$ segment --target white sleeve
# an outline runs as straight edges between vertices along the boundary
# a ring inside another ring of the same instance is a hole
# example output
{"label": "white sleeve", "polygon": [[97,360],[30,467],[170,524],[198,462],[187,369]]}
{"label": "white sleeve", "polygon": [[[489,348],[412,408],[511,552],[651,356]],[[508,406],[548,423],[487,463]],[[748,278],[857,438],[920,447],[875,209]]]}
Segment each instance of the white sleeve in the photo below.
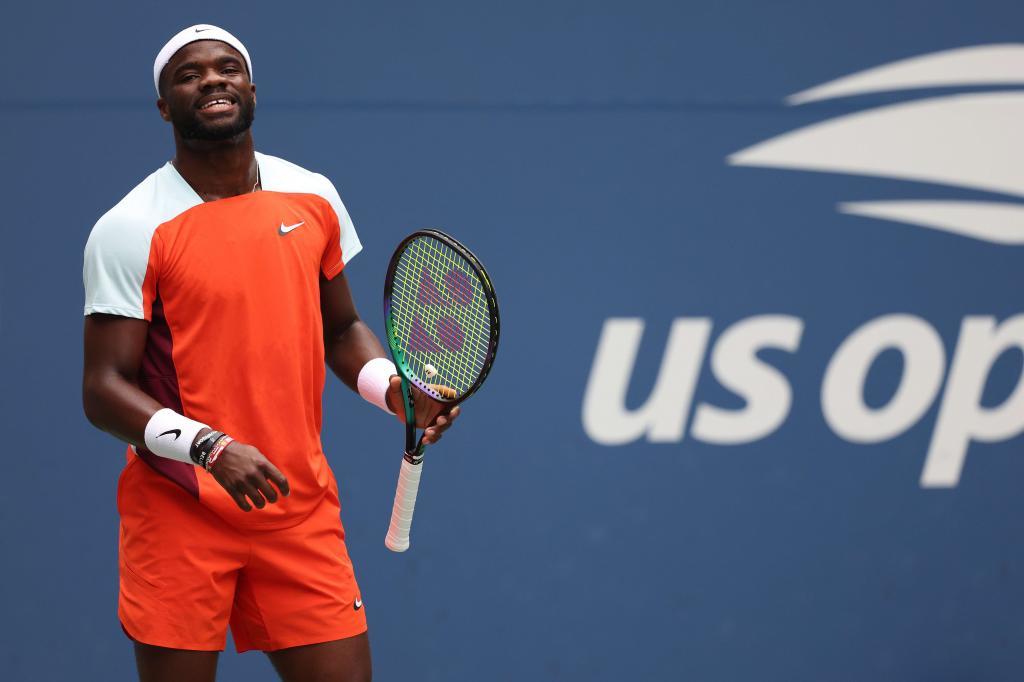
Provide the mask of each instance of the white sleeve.
{"label": "white sleeve", "polygon": [[134,224],[120,216],[109,212],[98,221],[91,232],[85,248],[83,274],[85,290],[85,315],[104,313],[149,320],[150,312],[144,302],[143,289],[150,258],[150,249],[153,230]]}
{"label": "white sleeve", "polygon": [[343,264],[347,264],[363,248],[349,214],[332,182],[327,178],[321,175],[324,189],[322,195],[329,202],[337,217],[340,230],[340,244]]}

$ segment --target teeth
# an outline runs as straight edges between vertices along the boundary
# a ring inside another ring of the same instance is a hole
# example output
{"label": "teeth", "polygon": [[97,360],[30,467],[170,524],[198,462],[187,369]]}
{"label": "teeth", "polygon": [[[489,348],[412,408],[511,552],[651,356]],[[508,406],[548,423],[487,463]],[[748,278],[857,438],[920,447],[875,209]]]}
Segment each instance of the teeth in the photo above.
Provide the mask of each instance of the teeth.
{"label": "teeth", "polygon": [[202,106],[201,109],[207,108],[217,104],[230,104],[229,100],[223,99],[218,99],[207,103]]}

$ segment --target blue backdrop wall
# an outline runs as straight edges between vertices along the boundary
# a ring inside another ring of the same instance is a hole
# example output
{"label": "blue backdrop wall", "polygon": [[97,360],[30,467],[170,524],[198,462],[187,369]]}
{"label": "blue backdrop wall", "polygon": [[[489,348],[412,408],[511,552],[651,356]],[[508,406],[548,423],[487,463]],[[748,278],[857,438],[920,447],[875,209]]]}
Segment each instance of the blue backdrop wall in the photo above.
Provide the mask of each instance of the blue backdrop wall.
{"label": "blue backdrop wall", "polygon": [[[368,609],[377,678],[433,680],[1012,680],[1022,668],[1024,550],[1018,541],[1024,504],[1021,269],[1024,244],[1023,7],[1014,2],[517,2],[442,1],[431,3],[27,3],[2,9],[6,37],[0,44],[0,175],[5,211],[0,279],[0,398],[4,443],[1,677],[12,680],[130,679],[131,650],[118,625],[115,489],[123,447],[85,422],[80,406],[82,250],[93,221],[172,154],[170,129],[157,117],[150,78],[153,55],[170,35],[193,22],[219,23],[243,39],[253,56],[259,102],[255,132],[259,149],[330,175],[346,201],[366,248],[347,271],[364,318],[381,328],[380,293],[389,252],[404,234],[424,226],[441,226],[466,241],[488,265],[501,297],[504,335],[496,369],[459,424],[428,459],[410,553],[391,555],[382,544],[399,464],[400,428],[331,380],[325,394],[325,448],[339,479],[349,543]],[[223,679],[273,679],[263,656],[225,654]]]}

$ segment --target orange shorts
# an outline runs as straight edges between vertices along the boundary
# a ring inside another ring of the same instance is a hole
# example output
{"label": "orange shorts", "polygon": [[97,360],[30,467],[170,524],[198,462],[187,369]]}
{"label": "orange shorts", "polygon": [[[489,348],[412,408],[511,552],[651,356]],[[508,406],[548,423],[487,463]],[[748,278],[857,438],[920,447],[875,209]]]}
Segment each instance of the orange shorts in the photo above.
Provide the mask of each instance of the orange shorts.
{"label": "orange shorts", "polygon": [[119,552],[120,579],[119,616],[125,632],[135,641],[162,647],[193,650],[223,650],[229,622],[238,652],[254,649],[267,651],[346,638],[367,631],[365,612],[346,549],[336,488],[332,485],[315,511],[295,526],[275,531],[242,531],[226,523],[179,486],[159,474],[135,456],[121,474],[118,489],[118,506],[121,517]]}

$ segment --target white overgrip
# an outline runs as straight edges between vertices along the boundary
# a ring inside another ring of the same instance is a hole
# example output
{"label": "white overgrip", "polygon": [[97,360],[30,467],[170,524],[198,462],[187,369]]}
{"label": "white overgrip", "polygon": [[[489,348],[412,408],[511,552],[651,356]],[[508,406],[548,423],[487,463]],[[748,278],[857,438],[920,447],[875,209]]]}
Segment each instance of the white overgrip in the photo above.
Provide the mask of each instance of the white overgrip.
{"label": "white overgrip", "polygon": [[422,461],[418,464],[412,464],[403,458],[389,527],[385,540],[385,544],[388,549],[395,552],[403,552],[408,549],[410,542],[410,531],[422,468]]}

